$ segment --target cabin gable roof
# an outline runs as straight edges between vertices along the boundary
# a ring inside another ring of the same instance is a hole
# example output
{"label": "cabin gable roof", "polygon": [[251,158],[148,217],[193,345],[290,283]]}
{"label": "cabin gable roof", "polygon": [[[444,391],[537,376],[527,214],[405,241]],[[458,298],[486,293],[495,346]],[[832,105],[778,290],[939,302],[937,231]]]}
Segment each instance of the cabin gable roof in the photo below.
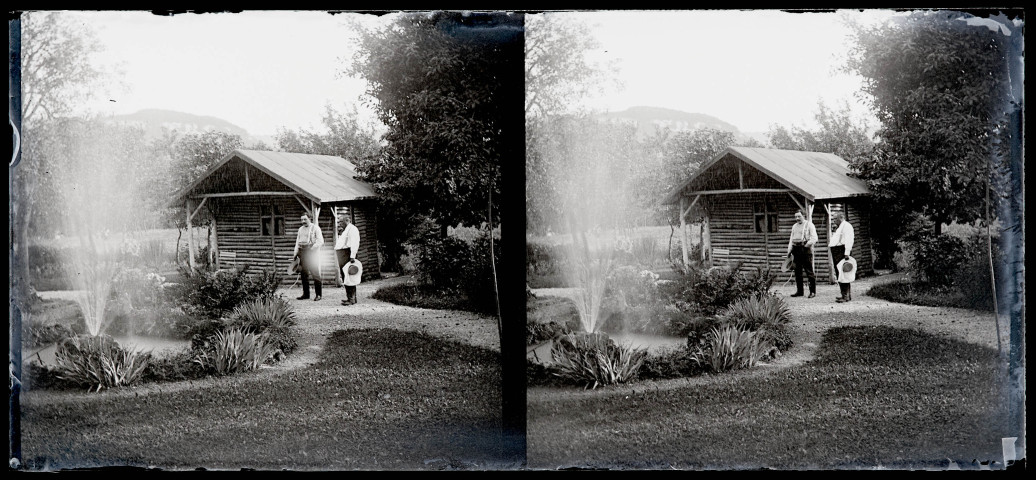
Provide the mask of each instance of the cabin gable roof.
{"label": "cabin gable roof", "polygon": [[819,200],[870,195],[865,181],[849,176],[850,171],[848,162],[840,157],[829,153],[733,146],[725,149],[704,164],[699,170],[664,199],[664,203],[669,204],[677,203],[686,188],[725,158],[731,156],[744,162],[812,201]]}
{"label": "cabin gable roof", "polygon": [[178,205],[208,178],[232,160],[237,159],[267,174],[296,192],[317,203],[328,203],[357,200],[376,197],[372,185],[357,179],[356,167],[348,160],[337,156],[255,150],[237,149],[228,155],[187,187],[176,194],[170,205]]}

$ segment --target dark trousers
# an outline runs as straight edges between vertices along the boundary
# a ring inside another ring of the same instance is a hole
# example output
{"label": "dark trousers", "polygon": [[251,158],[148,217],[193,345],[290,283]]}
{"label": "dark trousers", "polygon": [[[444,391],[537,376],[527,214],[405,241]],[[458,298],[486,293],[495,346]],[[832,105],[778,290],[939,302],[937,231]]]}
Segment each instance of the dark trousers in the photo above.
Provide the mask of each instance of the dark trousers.
{"label": "dark trousers", "polygon": [[[351,257],[351,248],[344,248],[346,249],[336,250],[335,249],[339,272],[341,272],[343,267],[348,263]],[[347,299],[351,302],[356,301],[356,286],[345,285],[345,289],[347,294]],[[343,277],[346,275],[343,271]]]}
{"label": "dark trousers", "polygon": [[[834,246],[830,248],[832,257],[834,263],[833,267],[836,271],[836,279],[841,277],[841,272],[837,268],[838,263],[845,257],[845,245],[840,245],[838,246]],[[849,299],[851,294],[850,289],[851,284],[839,282],[841,297],[845,299]]]}
{"label": "dark trousers", "polygon": [[809,247],[795,245],[792,249],[792,253],[795,264],[796,293],[802,294],[804,289],[803,280],[803,271],[807,275],[810,294],[816,292],[816,279],[812,263],[813,259],[813,255]]}
{"label": "dark trousers", "polygon": [[319,260],[318,255],[318,250],[306,247],[300,247],[299,251],[300,263],[300,278],[303,290],[303,297],[310,297],[309,278],[312,274],[314,286],[316,296],[322,296],[322,284],[319,273],[309,270],[314,265],[318,265]]}

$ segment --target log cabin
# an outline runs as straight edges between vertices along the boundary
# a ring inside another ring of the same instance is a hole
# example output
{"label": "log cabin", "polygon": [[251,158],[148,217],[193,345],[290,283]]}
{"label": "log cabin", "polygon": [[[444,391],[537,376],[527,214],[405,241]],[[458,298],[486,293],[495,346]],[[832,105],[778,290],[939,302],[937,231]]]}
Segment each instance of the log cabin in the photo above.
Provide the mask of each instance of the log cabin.
{"label": "log cabin", "polygon": [[[292,284],[297,275],[287,275],[302,214],[307,214],[319,224],[325,241],[320,253],[322,281],[327,285],[342,283],[334,252],[339,230],[338,212],[345,212],[359,230],[361,239],[357,258],[363,265],[363,280],[380,277],[378,246],[376,239],[376,197],[372,186],[356,179],[355,165],[338,156],[238,149],[226,156],[195,181],[175,195],[169,206],[184,208],[188,233],[204,218],[211,228],[210,255],[217,268],[247,270],[275,269],[281,276],[282,284]],[[190,267],[194,269],[197,246],[192,233],[187,236]]]}
{"label": "log cabin", "polygon": [[701,166],[698,171],[665,198],[664,204],[678,205],[684,265],[691,263],[688,246],[693,244],[689,228],[692,223],[700,224],[698,237],[701,247],[701,261],[708,266],[726,265],[774,273],[782,281],[789,278],[794,272],[781,273],[780,267],[785,259],[795,212],[801,209],[816,228],[819,239],[814,248],[814,270],[819,281],[835,279],[834,261],[831,257],[828,242],[834,230],[831,220],[834,213],[841,212],[854,228],[855,240],[851,254],[857,261],[860,275],[874,274],[874,252],[871,228],[870,194],[865,182],[850,176],[849,163],[835,154],[815,152],[741,147],[727,147]]}

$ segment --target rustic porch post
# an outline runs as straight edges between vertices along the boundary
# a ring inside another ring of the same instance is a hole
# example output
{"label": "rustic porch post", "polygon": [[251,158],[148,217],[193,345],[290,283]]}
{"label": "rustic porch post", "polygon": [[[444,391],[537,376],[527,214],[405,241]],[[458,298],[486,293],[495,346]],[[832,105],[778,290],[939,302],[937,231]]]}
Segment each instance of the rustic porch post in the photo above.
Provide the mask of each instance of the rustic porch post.
{"label": "rustic porch post", "polygon": [[702,237],[702,257],[708,267],[712,266],[711,235],[710,220],[708,210],[704,209],[703,221],[701,233]]}
{"label": "rustic porch post", "polygon": [[685,217],[685,211],[684,207],[686,203],[686,197],[682,196],[680,198],[679,213],[679,217],[681,233],[681,246],[683,263],[686,268],[689,264],[688,251],[687,246],[688,240],[687,227]]}
{"label": "rustic porch post", "polygon": [[832,226],[832,216],[831,209],[828,203],[824,202],[822,205],[826,212],[827,234],[827,241],[828,245],[827,252],[829,270],[829,278],[831,283],[834,284],[836,280],[834,258],[831,250]]}
{"label": "rustic porch post", "polygon": [[192,223],[193,211],[193,200],[188,198],[186,201],[186,220],[188,251],[189,258],[188,263],[193,275],[195,268],[195,254],[194,235]]}
{"label": "rustic porch post", "polygon": [[[333,217],[333,244],[337,246],[339,236],[338,232],[340,224],[338,219],[339,215],[337,206],[333,206],[331,210]],[[334,265],[336,273],[335,276],[336,285],[340,287],[343,283],[342,273],[337,264],[337,252],[334,252]]]}
{"label": "rustic porch post", "polygon": [[223,267],[219,263],[218,229],[215,217],[217,216],[213,214],[213,219],[211,220],[210,247],[210,256],[214,258],[214,260],[210,259],[210,263],[214,263],[218,269]]}
{"label": "rustic porch post", "polygon": [[[812,217],[814,210],[815,204],[806,198],[807,218],[811,224],[813,221]],[[811,256],[811,262],[814,272],[816,272],[816,261],[815,248],[816,244],[814,244],[814,255]]]}

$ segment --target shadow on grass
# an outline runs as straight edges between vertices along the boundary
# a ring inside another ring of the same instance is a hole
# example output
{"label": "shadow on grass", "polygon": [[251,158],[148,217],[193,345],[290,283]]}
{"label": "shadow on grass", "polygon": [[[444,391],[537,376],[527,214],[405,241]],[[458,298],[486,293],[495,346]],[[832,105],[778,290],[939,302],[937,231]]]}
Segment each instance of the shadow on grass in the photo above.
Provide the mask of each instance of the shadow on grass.
{"label": "shadow on grass", "polygon": [[444,291],[425,285],[414,283],[403,283],[379,288],[372,294],[372,298],[399,305],[420,308],[440,310],[458,310],[478,313],[493,314],[493,308],[488,301],[474,302],[463,292],[456,290],[450,290]]}
{"label": "shadow on grass", "polygon": [[515,453],[501,438],[501,380],[498,354],[489,350],[443,340],[421,333],[386,330],[350,330],[335,332],[328,341],[319,362],[311,367],[280,374],[248,374],[217,380],[211,384],[175,392],[76,394],[73,402],[66,397],[44,397],[34,401],[30,392],[23,396],[22,445],[26,469],[37,470],[113,465],[154,466],[166,469],[231,468],[314,470],[357,469],[490,469],[512,464]]}
{"label": "shadow on grass", "polygon": [[905,279],[887,282],[873,286],[867,291],[867,295],[891,302],[924,306],[961,308],[992,312],[993,308],[992,293],[988,287],[984,288],[964,288],[928,285]]}

